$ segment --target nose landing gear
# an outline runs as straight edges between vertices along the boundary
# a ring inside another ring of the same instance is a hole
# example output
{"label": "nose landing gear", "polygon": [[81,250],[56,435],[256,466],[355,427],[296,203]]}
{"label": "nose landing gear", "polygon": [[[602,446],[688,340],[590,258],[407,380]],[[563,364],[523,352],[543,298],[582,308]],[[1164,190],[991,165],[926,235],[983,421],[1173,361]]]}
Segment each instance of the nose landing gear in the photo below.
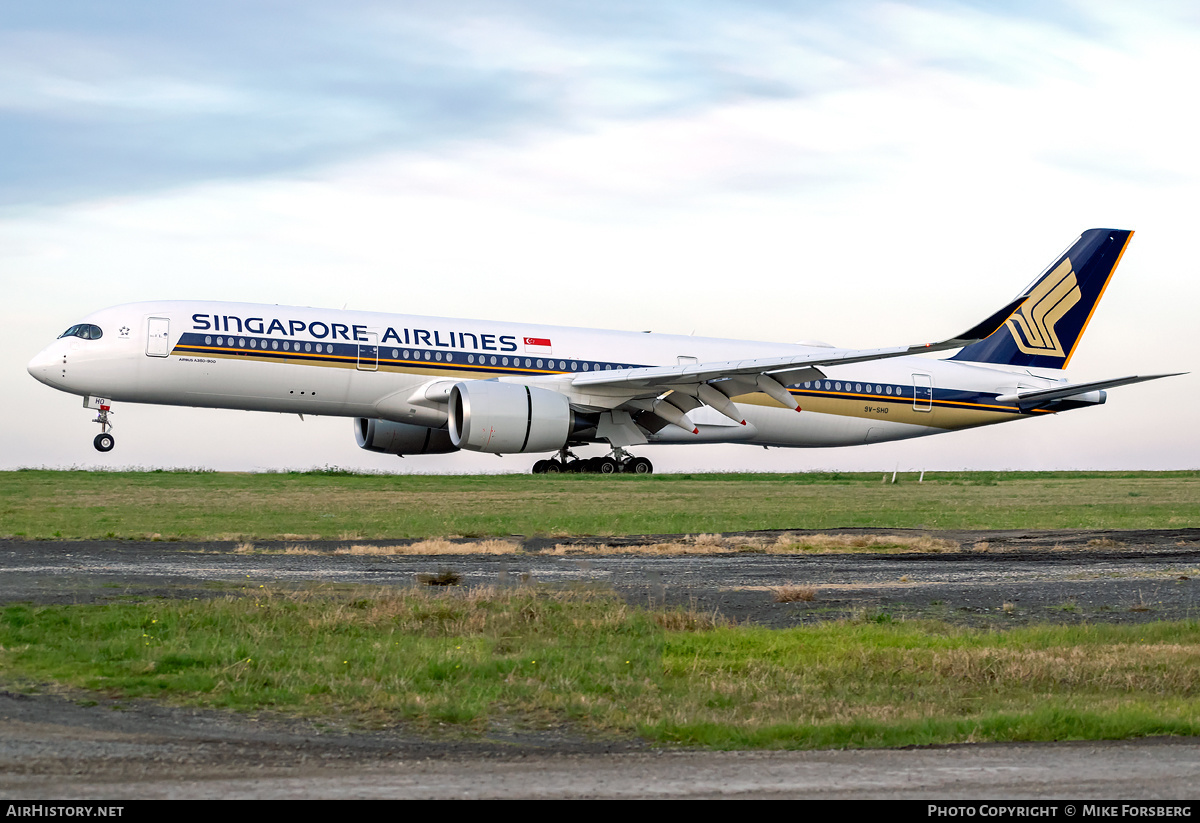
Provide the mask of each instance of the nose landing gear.
{"label": "nose landing gear", "polygon": [[109,419],[111,408],[106,401],[92,398],[85,398],[85,406],[90,405],[89,400],[97,403],[95,407],[99,409],[98,415],[92,422],[99,423],[101,427],[101,433],[94,438],[93,443],[96,450],[102,452],[111,451],[115,445],[115,438],[111,433],[112,425]]}

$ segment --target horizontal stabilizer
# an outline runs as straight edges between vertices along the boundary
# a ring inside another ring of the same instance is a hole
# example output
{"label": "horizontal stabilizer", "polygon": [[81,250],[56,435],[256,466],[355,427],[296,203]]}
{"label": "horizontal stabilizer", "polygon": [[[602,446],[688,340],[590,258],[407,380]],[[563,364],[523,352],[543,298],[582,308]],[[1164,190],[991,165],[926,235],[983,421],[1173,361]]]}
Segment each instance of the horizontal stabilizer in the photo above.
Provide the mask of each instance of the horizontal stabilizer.
{"label": "horizontal stabilizer", "polygon": [[1055,401],[1070,398],[1105,389],[1179,375],[1184,373],[1171,373],[1142,376],[1130,376],[1114,379],[1058,386],[1046,389],[1032,390],[997,397],[997,401],[1003,403],[1014,403],[1023,408],[1031,408]]}

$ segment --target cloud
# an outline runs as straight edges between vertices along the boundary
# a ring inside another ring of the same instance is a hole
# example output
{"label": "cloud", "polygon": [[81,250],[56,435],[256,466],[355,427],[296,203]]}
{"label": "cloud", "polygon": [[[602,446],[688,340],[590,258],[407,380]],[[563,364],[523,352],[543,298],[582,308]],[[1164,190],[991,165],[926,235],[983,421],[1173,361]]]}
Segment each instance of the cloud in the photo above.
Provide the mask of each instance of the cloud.
{"label": "cloud", "polygon": [[[7,8],[0,33],[0,150],[8,159],[0,173],[0,209],[156,190],[205,180],[281,176],[379,153],[429,151],[463,140],[523,141],[544,131],[591,133],[628,121],[689,117],[729,107],[904,89],[922,83],[931,95],[953,94],[957,83],[983,81],[1022,89],[1051,80],[1085,83],[1091,71],[1086,58],[1146,35],[1145,14],[1131,23],[1118,7],[1059,4],[1017,5],[862,3],[782,5],[770,2],[464,3],[243,3],[165,4],[143,0],[108,7],[83,2]],[[905,112],[880,111],[876,121],[881,132],[893,131]]]}

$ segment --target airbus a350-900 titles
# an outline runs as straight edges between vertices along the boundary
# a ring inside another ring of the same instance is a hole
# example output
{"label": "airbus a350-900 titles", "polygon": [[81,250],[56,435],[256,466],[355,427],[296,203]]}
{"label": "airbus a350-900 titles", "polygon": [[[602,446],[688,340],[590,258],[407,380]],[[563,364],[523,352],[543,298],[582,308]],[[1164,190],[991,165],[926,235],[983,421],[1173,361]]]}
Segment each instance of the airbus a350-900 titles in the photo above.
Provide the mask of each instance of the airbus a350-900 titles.
{"label": "airbus a350-900 titles", "polygon": [[[776,447],[831,447],[891,441],[1028,418],[1105,403],[1105,389],[1171,375],[1143,375],[1074,384],[1044,373],[1066,367],[1133,233],[1094,228],[1082,234],[1027,290],[993,316],[955,337],[929,344],[864,350],[353,311],[337,311],[269,305],[190,301],[132,303],[104,309],[71,326],[27,365],[31,375],[51,387],[83,397],[102,429],[93,442],[98,451],[112,450],[111,403],[127,402],[351,417],[360,448],[397,455],[443,454],[461,449],[496,454],[547,453],[532,466],[535,473],[577,471],[650,473],[652,463],[627,451],[646,444],[731,443]],[[607,445],[607,455],[580,460],[570,449],[589,444]],[[919,356],[960,349],[946,360]]]}

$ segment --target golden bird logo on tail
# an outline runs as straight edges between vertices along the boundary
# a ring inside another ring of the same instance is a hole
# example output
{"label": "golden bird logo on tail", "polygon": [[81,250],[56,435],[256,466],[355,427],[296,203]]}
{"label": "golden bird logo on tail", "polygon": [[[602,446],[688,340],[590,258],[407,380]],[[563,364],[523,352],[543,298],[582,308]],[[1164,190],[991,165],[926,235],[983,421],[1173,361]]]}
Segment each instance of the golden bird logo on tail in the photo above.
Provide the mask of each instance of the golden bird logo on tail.
{"label": "golden bird logo on tail", "polygon": [[1070,259],[1066,258],[1057,268],[1041,281],[1021,306],[1006,322],[1018,348],[1026,354],[1065,357],[1066,353],[1055,331],[1055,325],[1082,297]]}

